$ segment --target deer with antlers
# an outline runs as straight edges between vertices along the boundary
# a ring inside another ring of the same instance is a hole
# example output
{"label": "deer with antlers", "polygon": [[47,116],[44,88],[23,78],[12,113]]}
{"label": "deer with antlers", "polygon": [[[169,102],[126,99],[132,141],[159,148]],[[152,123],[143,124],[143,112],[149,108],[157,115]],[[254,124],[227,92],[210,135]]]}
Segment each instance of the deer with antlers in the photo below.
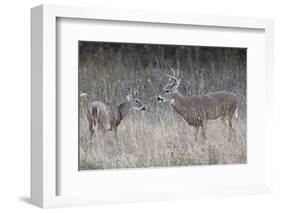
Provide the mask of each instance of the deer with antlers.
{"label": "deer with antlers", "polygon": [[99,101],[95,101],[92,103],[90,121],[90,126],[91,138],[92,138],[95,132],[99,132],[103,135],[108,131],[113,131],[114,133],[115,138],[116,142],[118,142],[117,133],[117,129],[121,122],[131,110],[137,110],[142,111],[147,110],[139,100],[135,98],[136,94],[136,90],[134,92],[129,89],[127,89],[126,94],[126,98],[120,105],[116,106],[112,104],[107,104]]}
{"label": "deer with antlers", "polygon": [[176,73],[172,68],[173,75],[163,74],[169,78],[168,82],[161,92],[157,98],[159,102],[169,102],[170,104],[177,113],[182,116],[187,123],[192,126],[196,127],[195,138],[198,139],[198,134],[200,126],[202,129],[204,140],[206,139],[205,127],[204,126],[204,121],[210,120],[214,120],[220,118],[228,121],[229,131],[230,131],[229,138],[230,139],[233,129],[232,122],[232,118],[235,112],[237,117],[237,113],[238,101],[237,97],[233,92],[220,91],[203,95],[199,95],[183,96],[178,90],[180,83],[179,72],[178,68]]}

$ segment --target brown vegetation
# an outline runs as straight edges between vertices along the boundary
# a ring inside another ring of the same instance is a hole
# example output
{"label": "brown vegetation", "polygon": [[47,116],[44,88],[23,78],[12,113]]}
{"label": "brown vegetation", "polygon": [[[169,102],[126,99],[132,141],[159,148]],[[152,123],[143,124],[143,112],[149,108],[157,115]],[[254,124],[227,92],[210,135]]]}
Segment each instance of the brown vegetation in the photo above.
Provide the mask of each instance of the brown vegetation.
{"label": "brown vegetation", "polygon": [[[176,113],[169,107],[169,106],[164,110],[161,109],[144,112],[133,112],[125,118],[118,128],[118,143],[115,141],[113,132],[109,132],[103,137],[96,136],[91,141],[90,134],[87,128],[80,128],[80,169],[104,169],[127,168],[152,167],[173,166],[201,165],[218,164],[231,164],[246,163],[247,155],[246,132],[246,120],[241,117],[233,122],[234,128],[236,133],[232,140],[228,142],[228,133],[227,126],[220,120],[208,121],[206,127],[207,140],[206,141],[201,138],[196,143],[195,138],[195,128],[190,126]],[[81,115],[80,125],[86,127],[88,122],[85,115]]]}
{"label": "brown vegetation", "polygon": [[[79,169],[106,169],[175,166],[247,163],[246,120],[246,49],[230,48],[196,47],[135,44],[123,44],[88,42],[79,42],[79,73],[80,93],[84,92],[90,95],[80,99],[79,136],[80,160]],[[185,96],[191,88],[193,94],[201,95],[222,90],[232,92],[238,96],[239,119],[233,119],[234,137],[228,142],[228,127],[219,119],[206,122],[206,130],[207,140],[200,139],[196,143],[195,136],[195,129],[191,126],[167,104],[158,103],[155,99],[168,79],[157,71],[167,72],[170,67],[179,67],[181,73],[180,77],[182,81],[179,90]],[[130,112],[118,127],[118,144],[114,139],[114,132],[108,132],[104,137],[96,136],[91,139],[89,128],[89,117],[90,103],[96,101],[111,102],[118,106],[124,98],[124,93],[127,87],[132,87],[139,91],[138,97],[147,108],[146,112]]]}

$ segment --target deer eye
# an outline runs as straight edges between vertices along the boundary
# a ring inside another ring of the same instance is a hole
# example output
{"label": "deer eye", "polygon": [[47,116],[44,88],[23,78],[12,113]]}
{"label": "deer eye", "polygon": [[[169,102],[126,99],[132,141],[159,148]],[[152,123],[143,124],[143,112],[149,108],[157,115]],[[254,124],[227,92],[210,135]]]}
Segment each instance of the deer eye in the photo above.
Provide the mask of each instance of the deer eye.
{"label": "deer eye", "polygon": [[166,93],[169,93],[171,91],[169,90],[165,90]]}

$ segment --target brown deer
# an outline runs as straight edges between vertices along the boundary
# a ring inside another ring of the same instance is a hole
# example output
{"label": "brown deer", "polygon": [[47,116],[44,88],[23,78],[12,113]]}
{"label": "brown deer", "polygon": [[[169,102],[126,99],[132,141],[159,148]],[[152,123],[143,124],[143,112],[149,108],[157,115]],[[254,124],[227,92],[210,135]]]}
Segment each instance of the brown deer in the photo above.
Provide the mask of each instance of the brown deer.
{"label": "brown deer", "polygon": [[136,92],[133,92],[129,89],[127,89],[126,94],[126,98],[120,105],[116,106],[112,104],[108,104],[98,101],[94,101],[93,104],[92,102],[90,127],[91,137],[92,138],[95,132],[99,132],[103,135],[108,131],[113,131],[114,133],[115,138],[116,142],[118,142],[117,133],[117,129],[122,120],[126,117],[131,110],[138,110],[142,111],[147,110],[139,100],[135,98]]}
{"label": "brown deer", "polygon": [[232,118],[235,112],[237,117],[237,111],[238,101],[237,96],[233,93],[224,91],[220,91],[203,95],[199,95],[183,96],[178,90],[180,83],[179,74],[179,70],[176,72],[172,69],[174,75],[163,74],[169,78],[168,82],[159,95],[157,99],[161,102],[169,102],[170,104],[177,113],[180,114],[189,125],[196,127],[195,137],[197,141],[197,139],[200,126],[202,129],[204,139],[206,139],[206,135],[204,125],[204,121],[209,120],[214,120],[220,118],[228,120],[229,132],[229,139],[231,137],[231,133],[233,130],[232,122]]}

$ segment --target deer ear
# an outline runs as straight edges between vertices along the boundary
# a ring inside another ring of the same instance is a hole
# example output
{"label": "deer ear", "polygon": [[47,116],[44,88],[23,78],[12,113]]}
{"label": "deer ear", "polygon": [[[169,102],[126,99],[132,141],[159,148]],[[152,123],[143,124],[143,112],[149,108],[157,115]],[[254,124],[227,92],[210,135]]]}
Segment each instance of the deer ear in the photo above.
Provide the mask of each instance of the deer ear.
{"label": "deer ear", "polygon": [[131,98],[132,94],[132,92],[130,88],[127,88],[126,91],[126,98],[129,100]]}
{"label": "deer ear", "polygon": [[126,90],[126,96],[128,96],[130,91],[130,89],[128,87]]}
{"label": "deer ear", "polygon": [[129,89],[127,87],[126,92],[126,98],[128,101],[129,97]]}
{"label": "deer ear", "polygon": [[138,93],[138,91],[136,90],[133,91],[133,96],[135,97]]}

